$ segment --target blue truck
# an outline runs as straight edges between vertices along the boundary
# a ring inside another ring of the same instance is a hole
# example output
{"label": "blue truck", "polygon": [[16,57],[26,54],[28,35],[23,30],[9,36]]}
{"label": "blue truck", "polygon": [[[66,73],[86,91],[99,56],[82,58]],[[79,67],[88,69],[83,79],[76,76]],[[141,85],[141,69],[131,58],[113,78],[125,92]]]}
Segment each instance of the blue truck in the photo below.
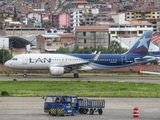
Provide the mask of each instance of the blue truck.
{"label": "blue truck", "polygon": [[44,108],[44,112],[48,113],[54,116],[59,115],[63,116],[70,115],[74,116],[74,115],[79,113],[79,105],[77,101],[77,97],[76,96],[72,96],[56,95],[47,95],[45,99]]}
{"label": "blue truck", "polygon": [[73,96],[57,95],[47,95],[45,99],[44,106],[44,112],[47,113],[51,114],[53,116],[59,115],[63,116],[70,115],[74,116],[76,114],[87,114],[88,112],[92,115],[95,113],[93,112],[98,112],[100,116],[101,115],[103,114],[103,110],[102,110],[105,106],[105,100],[101,99],[96,99],[98,100],[92,99],[78,98],[77,96]]}

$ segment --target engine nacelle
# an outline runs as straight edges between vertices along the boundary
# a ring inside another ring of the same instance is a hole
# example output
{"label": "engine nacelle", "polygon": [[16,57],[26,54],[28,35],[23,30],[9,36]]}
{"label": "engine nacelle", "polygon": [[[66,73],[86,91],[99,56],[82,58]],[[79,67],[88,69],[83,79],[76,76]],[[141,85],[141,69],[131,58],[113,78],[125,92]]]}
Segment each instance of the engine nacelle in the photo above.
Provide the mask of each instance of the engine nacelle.
{"label": "engine nacelle", "polygon": [[64,67],[50,67],[50,74],[53,75],[60,75],[64,74]]}

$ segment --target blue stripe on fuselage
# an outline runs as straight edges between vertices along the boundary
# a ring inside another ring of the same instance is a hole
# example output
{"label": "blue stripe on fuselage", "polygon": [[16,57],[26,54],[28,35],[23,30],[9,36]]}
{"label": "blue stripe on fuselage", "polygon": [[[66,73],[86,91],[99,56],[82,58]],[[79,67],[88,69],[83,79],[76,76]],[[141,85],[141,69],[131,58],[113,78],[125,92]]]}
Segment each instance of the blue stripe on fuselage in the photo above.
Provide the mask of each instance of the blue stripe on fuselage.
{"label": "blue stripe on fuselage", "polygon": [[[93,63],[96,63],[93,65],[97,65],[96,64],[101,66],[101,65],[108,66],[112,66],[116,65],[114,66],[128,64],[135,62],[134,61],[135,56],[128,56],[121,54],[106,54],[108,55],[104,54],[101,54],[96,62]],[[66,55],[77,57],[75,58],[80,58],[88,61],[92,60],[96,55],[97,54],[68,54]],[[138,56],[141,57],[143,56]]]}

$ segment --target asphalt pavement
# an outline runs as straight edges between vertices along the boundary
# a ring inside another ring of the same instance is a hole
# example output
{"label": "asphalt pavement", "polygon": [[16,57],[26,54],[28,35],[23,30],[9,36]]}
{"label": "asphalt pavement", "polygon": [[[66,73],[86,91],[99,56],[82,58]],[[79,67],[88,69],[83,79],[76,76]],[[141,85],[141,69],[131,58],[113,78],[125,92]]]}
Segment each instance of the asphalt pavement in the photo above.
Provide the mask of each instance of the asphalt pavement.
{"label": "asphalt pavement", "polygon": [[[74,116],[52,116],[48,114],[43,112],[44,101],[45,100],[40,97],[0,97],[0,120],[54,120],[52,119],[59,120],[108,120],[131,120],[135,119],[142,120],[160,120],[160,99],[158,98],[91,98],[94,99],[105,99],[105,107],[103,110],[103,114],[99,116],[98,112],[93,115],[87,114],[86,115],[82,114],[77,114]],[[138,106],[139,118],[133,118],[133,109]]]}
{"label": "asphalt pavement", "polygon": [[15,79],[19,81],[26,81],[28,80],[33,81],[31,80],[38,81],[42,81],[44,80],[51,81],[49,80],[54,81],[60,81],[58,80],[68,81],[75,80],[75,81],[79,80],[84,81],[110,81],[127,82],[139,82],[156,83],[160,83],[160,79],[159,76],[155,77],[151,76],[150,77],[144,76],[136,76],[138,77],[126,76],[127,77],[120,76],[116,77],[118,76],[81,76],[78,78],[74,78],[71,76],[48,76],[32,75],[28,75],[28,77],[27,78],[23,78],[23,76],[13,75],[15,76],[0,76],[0,81],[11,81]]}

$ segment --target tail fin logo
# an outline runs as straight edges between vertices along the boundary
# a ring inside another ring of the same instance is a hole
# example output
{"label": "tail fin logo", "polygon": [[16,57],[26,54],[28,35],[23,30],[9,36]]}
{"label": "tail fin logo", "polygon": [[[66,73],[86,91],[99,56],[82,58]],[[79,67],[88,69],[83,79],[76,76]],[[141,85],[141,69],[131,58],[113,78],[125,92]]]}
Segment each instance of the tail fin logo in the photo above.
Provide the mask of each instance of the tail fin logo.
{"label": "tail fin logo", "polygon": [[[149,49],[147,48],[149,48],[148,42],[150,39],[151,38],[147,38],[144,36],[138,41],[140,42],[137,47],[138,48],[142,46],[142,45],[146,47],[145,48]],[[144,43],[144,41],[145,41],[145,42]]]}
{"label": "tail fin logo", "polygon": [[146,31],[138,40],[133,46],[127,53],[131,53],[138,54],[141,56],[144,56],[148,54],[148,51],[151,39],[152,35],[152,31]]}

